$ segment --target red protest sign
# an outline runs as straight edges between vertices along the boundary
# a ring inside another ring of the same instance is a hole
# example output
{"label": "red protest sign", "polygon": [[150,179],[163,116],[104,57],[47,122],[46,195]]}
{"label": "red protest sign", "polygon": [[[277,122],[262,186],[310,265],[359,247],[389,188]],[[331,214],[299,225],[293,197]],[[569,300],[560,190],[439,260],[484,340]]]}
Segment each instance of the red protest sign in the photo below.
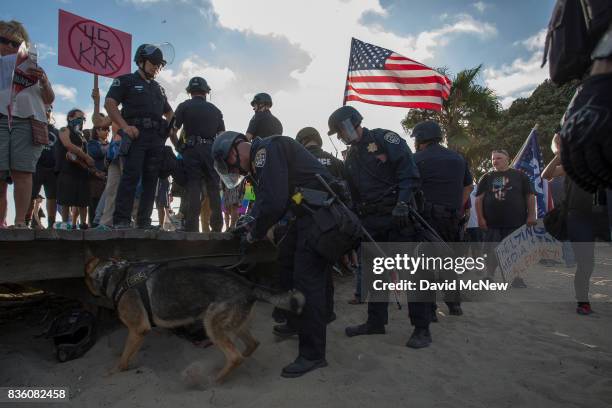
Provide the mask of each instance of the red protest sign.
{"label": "red protest sign", "polygon": [[108,77],[115,77],[131,72],[131,35],[127,33],[59,9],[59,18],[58,64],[64,66]]}

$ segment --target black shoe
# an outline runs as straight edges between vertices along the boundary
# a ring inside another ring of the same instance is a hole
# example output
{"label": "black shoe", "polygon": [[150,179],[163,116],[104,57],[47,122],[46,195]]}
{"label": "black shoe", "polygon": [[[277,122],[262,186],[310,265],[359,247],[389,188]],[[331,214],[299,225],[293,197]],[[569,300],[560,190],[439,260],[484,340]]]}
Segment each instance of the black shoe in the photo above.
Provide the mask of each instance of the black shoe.
{"label": "black shoe", "polygon": [[276,323],[281,324],[286,323],[287,319],[285,310],[278,308],[275,307],[273,310],[272,317]]}
{"label": "black shoe", "polygon": [[313,370],[324,367],[328,365],[325,359],[312,360],[308,360],[300,356],[293,362],[282,369],[281,376],[285,378],[296,378],[301,376]]}
{"label": "black shoe", "polygon": [[129,223],[116,223],[113,225],[113,229],[116,230],[120,230],[133,229],[132,225]]}
{"label": "black shoe", "polygon": [[297,330],[291,327],[287,324],[283,324],[281,325],[275,325],[273,328],[273,334],[281,338],[288,338],[294,336],[298,334]]}
{"label": "black shoe", "polygon": [[511,287],[514,288],[527,288],[527,286],[523,279],[521,279],[523,278],[516,276],[512,282]]}
{"label": "black shoe", "polygon": [[362,324],[354,326],[350,326],[345,329],[345,333],[348,337],[352,337],[361,335],[380,334],[385,334],[386,332],[384,326],[378,327],[372,326],[367,323]]}
{"label": "black shoe", "polygon": [[416,327],[410,338],[406,344],[407,347],[417,349],[428,347],[432,342],[431,334],[428,328],[420,328]]}
{"label": "black shoe", "polygon": [[449,311],[449,315],[458,316],[464,315],[463,314],[463,313],[460,303],[449,303],[448,306]]}
{"label": "black shoe", "polygon": [[431,322],[436,323],[439,321],[438,318],[437,314],[437,310],[432,310],[431,318]]}
{"label": "black shoe", "polygon": [[336,320],[337,318],[337,317],[335,312],[333,312],[328,316],[327,323],[328,324],[329,324]]}

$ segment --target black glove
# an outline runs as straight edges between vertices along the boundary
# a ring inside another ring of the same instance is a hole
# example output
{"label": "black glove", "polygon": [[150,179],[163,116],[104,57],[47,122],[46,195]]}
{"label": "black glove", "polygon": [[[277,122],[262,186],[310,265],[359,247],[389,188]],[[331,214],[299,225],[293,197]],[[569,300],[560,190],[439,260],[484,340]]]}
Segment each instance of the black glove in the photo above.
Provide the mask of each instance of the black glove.
{"label": "black glove", "polygon": [[393,218],[395,223],[401,228],[405,228],[411,224],[410,211],[410,206],[405,202],[401,201],[396,204],[391,214]]}

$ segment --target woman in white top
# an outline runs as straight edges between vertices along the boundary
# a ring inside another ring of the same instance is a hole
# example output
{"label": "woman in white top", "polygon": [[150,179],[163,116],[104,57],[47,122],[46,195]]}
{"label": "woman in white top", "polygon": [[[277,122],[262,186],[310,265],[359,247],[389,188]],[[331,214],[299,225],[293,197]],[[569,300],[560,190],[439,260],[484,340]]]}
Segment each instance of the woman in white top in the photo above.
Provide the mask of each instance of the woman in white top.
{"label": "woman in white top", "polygon": [[[14,73],[12,83],[0,83],[0,204],[0,224],[6,216],[6,201],[1,198],[6,197],[7,181],[10,177],[14,183],[15,219],[15,228],[27,228],[25,221],[25,215],[29,206],[32,192],[32,175],[35,171],[37,162],[42,150],[42,146],[33,144],[33,140],[31,119],[46,123],[45,105],[51,104],[54,99],[54,94],[50,83],[43,69],[38,66],[31,58],[21,62],[17,57],[17,68]],[[23,25],[16,21],[0,21],[0,57],[4,60],[2,66],[8,66],[13,61],[23,43],[29,44],[29,37]],[[19,93],[14,94],[11,90],[13,84],[19,84]],[[9,104],[11,109],[12,119],[9,129]]]}

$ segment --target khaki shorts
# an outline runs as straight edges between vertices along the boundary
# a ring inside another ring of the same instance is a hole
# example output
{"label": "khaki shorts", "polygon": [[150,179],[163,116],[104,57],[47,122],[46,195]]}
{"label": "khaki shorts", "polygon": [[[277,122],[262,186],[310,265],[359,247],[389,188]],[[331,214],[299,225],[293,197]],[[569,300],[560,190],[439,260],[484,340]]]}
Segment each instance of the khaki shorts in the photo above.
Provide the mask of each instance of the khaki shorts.
{"label": "khaki shorts", "polygon": [[21,118],[13,117],[12,126],[10,132],[8,126],[8,118],[4,115],[0,115],[0,177],[5,177],[10,170],[33,173],[36,171],[36,165],[42,151],[42,146],[35,146],[32,142],[32,133],[30,120]]}

